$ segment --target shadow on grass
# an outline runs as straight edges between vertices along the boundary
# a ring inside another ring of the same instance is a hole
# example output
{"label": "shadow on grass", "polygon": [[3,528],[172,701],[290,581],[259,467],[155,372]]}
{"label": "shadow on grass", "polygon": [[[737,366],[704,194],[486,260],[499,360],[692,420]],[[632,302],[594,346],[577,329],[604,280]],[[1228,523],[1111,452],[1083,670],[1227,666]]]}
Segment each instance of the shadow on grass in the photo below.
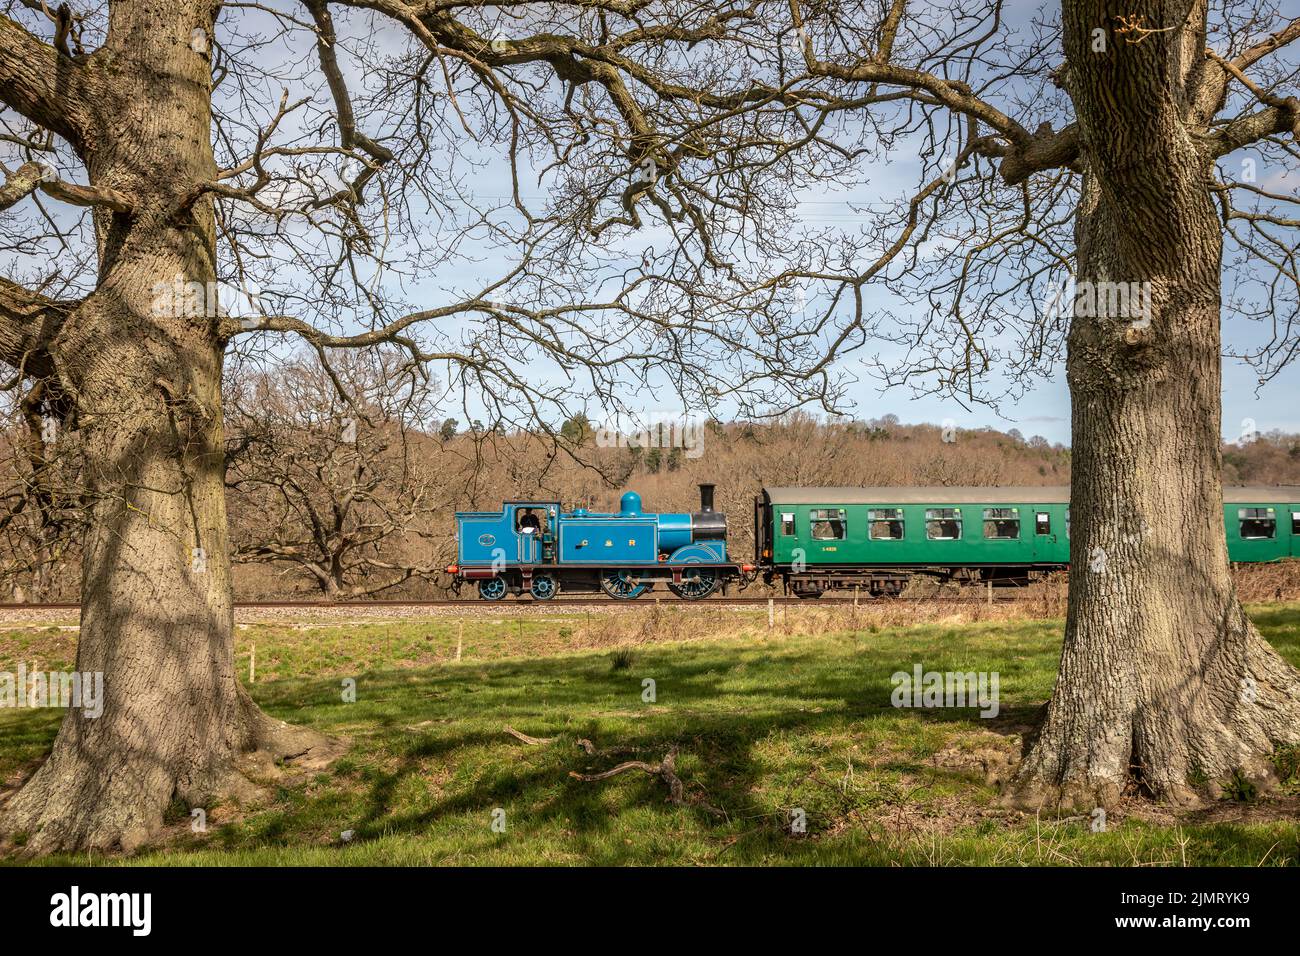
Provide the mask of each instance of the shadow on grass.
{"label": "shadow on grass", "polygon": [[[516,820],[571,833],[578,852],[592,862],[616,863],[645,858],[643,850],[606,838],[621,826],[620,812],[633,808],[652,811],[669,831],[688,813],[694,827],[726,839],[738,856],[750,858],[792,844],[786,811],[756,797],[775,769],[754,753],[757,744],[788,737],[798,771],[788,783],[793,792],[808,769],[806,739],[828,734],[848,740],[862,724],[877,720],[895,740],[905,757],[882,769],[898,773],[925,769],[905,755],[935,747],[927,738],[971,731],[1016,732],[1034,715],[1041,699],[1016,701],[1008,689],[1046,665],[1040,655],[983,666],[1001,667],[1003,704],[996,720],[981,720],[974,709],[897,711],[890,703],[892,674],[920,662],[936,669],[951,663],[953,644],[961,653],[960,670],[976,666],[957,636],[907,647],[873,648],[866,640],[801,639],[771,648],[685,645],[639,649],[630,669],[612,670],[609,656],[598,653],[530,661],[502,661],[422,672],[402,671],[371,674],[358,681],[358,703],[344,705],[331,681],[258,688],[259,704],[287,720],[307,720],[319,729],[351,732],[372,728],[342,772],[357,774],[360,790],[349,825],[359,840],[427,832],[443,822],[476,817],[486,822],[493,807],[515,807]],[[680,747],[679,766],[690,808],[668,806],[664,782],[639,771],[601,785],[574,780],[569,773],[604,770],[627,758],[658,762],[673,747]],[[469,779],[427,799],[412,799],[408,781],[429,775],[432,764],[462,762],[477,765]],[[257,833],[260,840],[287,841],[316,813],[307,805],[287,814],[300,820]],[[507,723],[532,736],[556,738],[546,746],[527,746],[502,732]],[[575,744],[583,737],[618,754],[590,757]],[[641,699],[646,677],[655,681],[655,701]],[[247,835],[229,831],[226,845],[241,845]],[[810,821],[811,832],[827,824],[826,813]]]}
{"label": "shadow on grass", "polygon": [[[1059,654],[1059,622],[1007,622],[960,626],[930,625],[898,631],[763,636],[634,647],[630,666],[615,670],[608,650],[526,660],[509,659],[357,674],[357,702],[345,703],[339,678],[282,680],[250,688],[261,706],[276,717],[354,738],[350,753],[305,785],[282,789],[270,807],[248,813],[203,838],[182,837],[153,858],[160,863],[192,851],[222,859],[258,860],[279,849],[288,863],[317,851],[348,854],[331,859],[385,862],[383,853],[400,852],[421,862],[583,862],[601,864],[664,862],[894,862],[900,851],[861,823],[882,806],[944,814],[953,798],[978,807],[993,794],[979,774],[930,760],[942,748],[980,747],[1026,730],[1051,690]],[[998,671],[1001,695],[998,717],[981,720],[976,709],[894,709],[890,676],[920,663],[925,671]],[[686,788],[687,807],[671,806],[663,780],[637,770],[601,783],[578,782],[569,773],[605,770],[628,758],[656,763],[673,747],[679,747],[677,770]],[[14,767],[49,745],[58,724],[47,715],[1,718],[18,736],[0,741],[0,766]],[[1265,634],[1293,661],[1300,657],[1300,612],[1267,607],[1255,616]],[[1215,844],[1237,831],[1239,843],[1206,851],[1246,863],[1295,833],[1211,829]],[[978,829],[1002,824],[976,818],[976,825],[950,837],[959,862],[988,862],[995,842]],[[1130,851],[1115,835],[1100,839],[1082,832],[1077,839],[1108,860]],[[809,839],[790,834],[790,811],[806,810]],[[503,732],[506,724],[550,743],[530,747]],[[592,757],[576,745],[581,737],[612,753]],[[506,810],[507,833],[489,829],[496,809]],[[355,832],[346,851],[338,845],[342,830]],[[643,697],[647,678],[654,681],[654,698]]]}

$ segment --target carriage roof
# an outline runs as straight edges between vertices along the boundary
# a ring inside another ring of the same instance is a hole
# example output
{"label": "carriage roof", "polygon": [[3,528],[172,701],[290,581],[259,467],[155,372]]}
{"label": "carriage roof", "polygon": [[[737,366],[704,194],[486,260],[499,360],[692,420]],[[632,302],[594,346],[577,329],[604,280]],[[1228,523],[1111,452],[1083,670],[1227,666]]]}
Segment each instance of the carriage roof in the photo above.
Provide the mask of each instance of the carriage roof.
{"label": "carriage roof", "polygon": [[[876,486],[872,487],[769,487],[762,489],[767,503],[788,505],[811,504],[943,504],[1014,503],[1039,504],[1070,503],[1070,486]],[[1277,503],[1300,503],[1300,486],[1229,486],[1224,489],[1224,502]]]}

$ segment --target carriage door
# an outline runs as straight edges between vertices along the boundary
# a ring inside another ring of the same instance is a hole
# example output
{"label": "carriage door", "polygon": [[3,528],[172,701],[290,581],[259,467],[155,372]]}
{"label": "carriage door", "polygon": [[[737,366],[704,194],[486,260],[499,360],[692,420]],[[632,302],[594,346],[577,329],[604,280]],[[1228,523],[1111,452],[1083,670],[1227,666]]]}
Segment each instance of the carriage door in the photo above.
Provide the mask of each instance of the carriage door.
{"label": "carriage door", "polygon": [[1050,511],[1038,510],[1034,512],[1034,561],[1040,563],[1055,563],[1057,559],[1055,554],[1057,537],[1053,528]]}
{"label": "carriage door", "polygon": [[1293,557],[1300,557],[1300,504],[1292,504],[1288,506],[1289,528],[1291,533],[1289,554]]}

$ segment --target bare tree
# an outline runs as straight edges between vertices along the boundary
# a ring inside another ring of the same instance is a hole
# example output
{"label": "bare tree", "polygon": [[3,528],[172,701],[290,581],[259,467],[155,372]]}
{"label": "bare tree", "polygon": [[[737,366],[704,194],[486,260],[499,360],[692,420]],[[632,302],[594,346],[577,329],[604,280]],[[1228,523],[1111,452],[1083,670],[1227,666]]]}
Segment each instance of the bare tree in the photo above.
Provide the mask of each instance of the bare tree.
{"label": "bare tree", "polygon": [[[1270,0],[1066,1],[1030,17],[995,0],[974,4],[790,2],[807,71],[861,121],[861,137],[841,141],[870,160],[911,145],[920,149],[920,186],[893,206],[865,208],[862,232],[804,248],[802,266],[771,279],[771,288],[798,281],[820,286],[818,313],[836,332],[839,357],[876,337],[895,348],[875,365],[885,381],[952,394],[966,401],[992,401],[1046,372],[1065,345],[1073,415],[1072,561],[1068,621],[1056,691],[1007,796],[1019,804],[1109,805],[1131,784],[1172,801],[1198,801],[1235,772],[1261,781],[1274,777],[1268,757],[1276,744],[1300,741],[1300,676],[1260,637],[1237,600],[1228,566],[1222,517],[1220,323],[1224,315],[1265,320],[1265,345],[1249,353],[1265,378],[1294,353],[1298,302],[1296,194],[1300,117],[1295,50],[1300,24]],[[872,283],[900,307],[898,315],[871,314],[863,298]]]}
{"label": "bare tree", "polygon": [[71,575],[79,563],[78,542],[85,514],[80,477],[83,464],[77,434],[60,435],[57,420],[43,411],[42,390],[38,386],[24,393],[0,422],[0,509],[0,581],[11,587],[14,601],[44,601],[64,599],[76,593],[77,583]]}
{"label": "bare tree", "polygon": [[[1219,321],[1224,238],[1279,276],[1234,292],[1262,292],[1259,313],[1295,317],[1295,267],[1287,193],[1224,170],[1223,159],[1248,146],[1269,165],[1293,161],[1296,110],[1285,52],[1300,30],[1266,2],[1135,1],[1117,15],[1101,0],[1067,0],[1059,17],[1018,25],[992,0],[978,8],[851,0],[704,3],[321,0],[272,4],[121,0],[105,9],[10,1],[0,23],[5,279],[0,280],[0,355],[84,447],[87,512],[78,669],[105,672],[106,711],[98,721],[70,712],[46,764],[4,807],[0,828],[32,834],[29,849],[135,846],[157,832],[171,798],[197,802],[242,789],[238,756],[253,749],[284,758],[327,745],[319,736],[265,718],[234,675],[220,383],[225,353],[298,338],[319,354],[389,343],[436,372],[486,434],[528,420],[552,433],[577,411],[665,394],[703,411],[724,403],[769,414],[809,401],[834,410],[844,391],[834,360],[881,334],[911,352],[882,370],[984,398],[972,383],[999,359],[1028,376],[1059,349],[1061,322],[1016,323],[1033,286],[1075,266],[1079,283],[1135,283],[1147,308],[1141,322],[1108,307],[1076,312],[1068,331],[1076,456],[1074,550],[1105,555],[1103,575],[1076,561],[1062,673],[1044,728],[1016,783],[1021,799],[1113,800],[1135,765],[1152,793],[1190,799],[1188,778],[1264,772],[1270,741],[1300,739],[1300,680],[1251,628],[1231,589],[1219,515]],[[793,212],[804,182],[852,180],[855,168],[920,136],[927,177],[896,211],[865,210],[862,231],[795,230]],[[868,296],[873,281],[921,312],[916,329],[878,312]],[[1019,334],[1015,349],[988,344],[1001,329]]]}
{"label": "bare tree", "polygon": [[233,376],[225,395],[227,486],[230,492],[231,556],[234,563],[263,563],[295,569],[329,600],[366,598],[439,572],[449,557],[449,537],[439,519],[456,510],[455,489],[437,469],[437,441],[419,431],[421,424],[434,421],[429,385],[418,376],[401,375],[398,357],[359,350],[335,362],[333,371],[350,400],[344,401],[326,369],[314,355],[279,363],[255,373]]}
{"label": "bare tree", "polygon": [[0,280],[0,357],[16,370],[15,388],[43,387],[46,405],[84,446],[87,509],[78,669],[105,673],[105,713],[97,721],[69,713],[46,763],[3,807],[0,830],[30,834],[29,851],[138,845],[156,833],[171,799],[196,803],[243,789],[242,755],[254,750],[285,759],[327,746],[320,736],[264,717],[235,674],[220,377],[227,348],[261,349],[296,337],[322,356],[388,342],[435,372],[489,431],[515,419],[551,430],[577,410],[665,393],[700,409],[724,402],[781,408],[837,395],[815,327],[743,294],[760,242],[789,233],[797,178],[831,173],[849,161],[793,103],[804,101],[781,39],[783,6],[738,2],[351,0],[224,4],[210,0],[123,0],[49,7],[34,0],[8,0],[0,25],[5,279]]}

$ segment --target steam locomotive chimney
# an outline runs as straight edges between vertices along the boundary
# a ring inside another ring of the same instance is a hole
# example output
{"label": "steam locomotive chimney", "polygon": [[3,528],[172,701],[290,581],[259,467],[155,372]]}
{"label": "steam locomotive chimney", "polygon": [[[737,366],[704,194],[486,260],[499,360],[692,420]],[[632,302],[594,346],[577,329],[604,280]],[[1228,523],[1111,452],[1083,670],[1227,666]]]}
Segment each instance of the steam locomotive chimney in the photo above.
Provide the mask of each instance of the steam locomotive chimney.
{"label": "steam locomotive chimney", "polygon": [[710,484],[702,483],[699,484],[701,512],[707,513],[714,511],[714,494],[715,484]]}

